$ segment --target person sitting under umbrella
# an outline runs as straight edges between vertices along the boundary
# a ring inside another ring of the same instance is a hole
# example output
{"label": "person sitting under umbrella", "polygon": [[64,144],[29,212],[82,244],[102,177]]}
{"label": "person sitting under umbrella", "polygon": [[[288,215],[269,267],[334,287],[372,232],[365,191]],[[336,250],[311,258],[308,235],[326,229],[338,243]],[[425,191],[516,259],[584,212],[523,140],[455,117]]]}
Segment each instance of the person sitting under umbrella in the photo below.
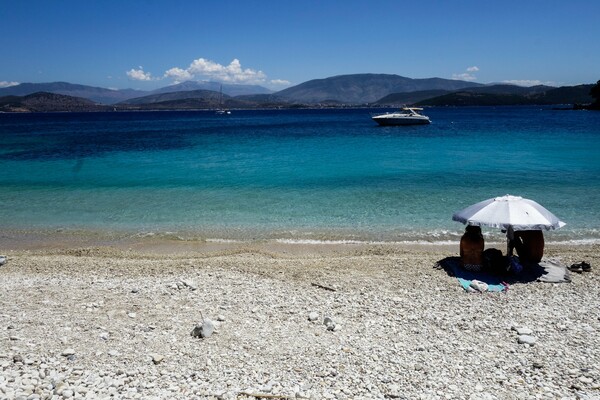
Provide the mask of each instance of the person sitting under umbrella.
{"label": "person sitting under umbrella", "polygon": [[481,271],[483,264],[483,260],[484,240],[480,226],[467,225],[465,231],[465,232],[461,238],[460,245],[460,254],[462,267],[470,271]]}
{"label": "person sitting under umbrella", "polygon": [[545,243],[543,234],[541,230],[528,230],[514,231],[510,227],[507,232],[507,236],[509,240],[508,245],[508,256],[513,256],[513,249],[516,250],[518,256],[521,263],[526,264],[536,264],[540,262],[543,256],[544,247]]}

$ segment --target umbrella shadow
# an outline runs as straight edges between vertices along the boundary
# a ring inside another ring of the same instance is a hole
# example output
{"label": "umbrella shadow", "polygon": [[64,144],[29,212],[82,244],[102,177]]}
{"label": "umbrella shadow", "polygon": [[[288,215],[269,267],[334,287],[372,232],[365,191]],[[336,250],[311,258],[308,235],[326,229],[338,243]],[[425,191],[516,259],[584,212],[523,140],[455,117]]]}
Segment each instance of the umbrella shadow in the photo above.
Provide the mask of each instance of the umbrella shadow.
{"label": "umbrella shadow", "polygon": [[538,264],[527,264],[529,265],[524,265],[522,270],[517,274],[507,274],[505,278],[505,282],[510,284],[521,283],[530,283],[539,281],[542,276],[547,272],[543,267]]}
{"label": "umbrella shadow", "polygon": [[455,266],[460,264],[460,258],[455,256],[449,256],[437,261],[435,265],[434,264],[434,269],[442,269],[446,272],[448,276],[453,277],[457,277],[454,271],[458,268]]}
{"label": "umbrella shadow", "polygon": [[436,262],[434,268],[439,269],[443,269],[449,276],[469,280],[477,280],[485,282],[489,284],[497,284],[504,283],[508,284],[523,283],[530,283],[538,281],[547,272],[544,268],[537,264],[525,266],[518,274],[511,274],[510,272],[502,273],[492,273],[488,271],[475,272],[466,270],[461,266],[460,257],[454,256],[450,256]]}

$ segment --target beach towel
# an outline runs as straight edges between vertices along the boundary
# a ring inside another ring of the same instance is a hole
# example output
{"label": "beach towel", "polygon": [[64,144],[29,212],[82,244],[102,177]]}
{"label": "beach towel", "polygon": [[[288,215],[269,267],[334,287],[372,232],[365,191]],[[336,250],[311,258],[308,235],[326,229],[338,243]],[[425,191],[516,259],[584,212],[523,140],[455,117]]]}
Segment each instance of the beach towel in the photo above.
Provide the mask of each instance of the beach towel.
{"label": "beach towel", "polygon": [[445,269],[449,275],[456,277],[462,288],[469,292],[481,291],[498,292],[502,292],[508,289],[509,284],[520,283],[542,282],[551,283],[567,283],[571,281],[569,272],[566,266],[555,259],[543,259],[540,263],[531,265],[526,265],[517,273],[503,275],[503,276],[491,274],[486,272],[480,272],[468,271],[462,268],[459,257],[448,257],[438,262],[438,266]]}
{"label": "beach towel", "polygon": [[569,272],[566,265],[564,265],[554,260],[545,259],[540,262],[540,266],[544,269],[544,274],[538,279],[540,282],[559,283],[567,283],[571,281]]}
{"label": "beach towel", "polygon": [[571,282],[570,273],[566,265],[564,265],[555,259],[549,258],[543,258],[540,263],[525,265],[522,271],[518,274],[507,277],[507,281],[510,283],[526,283],[535,281],[549,283],[566,283]]}
{"label": "beach towel", "polygon": [[448,257],[445,259],[440,261],[438,264],[446,270],[450,275],[455,276],[458,280],[460,285],[468,292],[482,291],[493,292],[502,292],[508,290],[508,285],[504,283],[501,277],[484,272],[469,271],[462,268],[459,257]]}

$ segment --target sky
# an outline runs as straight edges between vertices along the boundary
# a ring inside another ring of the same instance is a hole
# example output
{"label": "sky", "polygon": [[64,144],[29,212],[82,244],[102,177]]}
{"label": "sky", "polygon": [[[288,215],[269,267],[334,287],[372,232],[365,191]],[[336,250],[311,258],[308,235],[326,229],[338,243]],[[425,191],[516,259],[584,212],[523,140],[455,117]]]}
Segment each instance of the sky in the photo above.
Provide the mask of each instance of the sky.
{"label": "sky", "polygon": [[150,90],[189,80],[207,80],[228,83],[257,84],[276,91],[311,80],[346,74],[367,73],[395,74],[411,78],[436,77],[486,83],[508,82],[527,86],[542,84],[557,86],[593,83],[600,79],[600,0],[472,0],[420,1],[382,0],[248,0],[244,1],[120,0],[42,0],[0,0],[0,88],[27,82],[39,83],[60,81],[109,88]]}

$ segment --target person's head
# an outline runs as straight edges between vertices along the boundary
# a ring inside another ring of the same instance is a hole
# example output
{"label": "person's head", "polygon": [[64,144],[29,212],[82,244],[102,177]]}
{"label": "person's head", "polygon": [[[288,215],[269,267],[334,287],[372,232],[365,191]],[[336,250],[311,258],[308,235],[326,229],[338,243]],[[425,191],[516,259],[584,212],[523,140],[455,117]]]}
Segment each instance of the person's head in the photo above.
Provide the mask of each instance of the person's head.
{"label": "person's head", "polygon": [[482,234],[480,226],[468,225],[467,225],[465,229],[465,232],[470,235],[477,236],[482,236]]}

